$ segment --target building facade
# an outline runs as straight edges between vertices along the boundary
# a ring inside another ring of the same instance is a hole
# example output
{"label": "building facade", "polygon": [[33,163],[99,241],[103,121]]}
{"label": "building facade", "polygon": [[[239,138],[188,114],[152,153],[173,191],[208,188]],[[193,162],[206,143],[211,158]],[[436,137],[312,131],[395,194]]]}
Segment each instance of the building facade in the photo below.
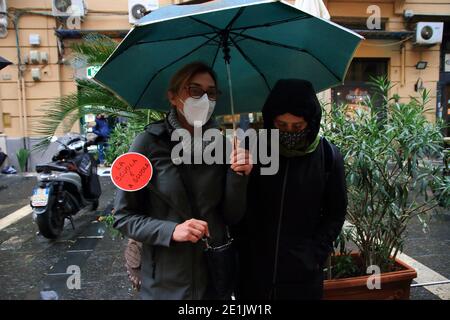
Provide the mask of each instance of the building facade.
{"label": "building facade", "polygon": [[[45,104],[51,99],[77,91],[74,77],[86,77],[88,72],[85,68],[74,69],[70,62],[70,44],[81,39],[83,35],[93,32],[100,32],[120,41],[131,27],[129,12],[130,4],[141,2],[147,4],[156,2],[161,6],[182,2],[166,0],[84,0],[85,14],[80,24],[54,15],[54,0],[0,0],[0,21],[6,21],[7,29],[0,29],[0,55],[14,63],[0,71],[0,148],[7,152],[12,163],[17,165],[15,154],[19,148],[31,148],[39,137],[35,130],[41,120]],[[394,86],[391,93],[400,95],[401,101],[420,94],[420,87],[431,91],[430,110],[426,115],[431,122],[441,117],[448,121],[450,94],[450,0],[324,0],[331,16],[331,20],[354,30],[366,38],[358,48],[345,81],[341,86],[319,93],[319,97],[324,100],[352,104],[372,93],[367,83],[369,76],[386,74]],[[420,22],[443,22],[442,42],[426,46],[413,44],[416,25]],[[31,154],[30,168],[49,155]],[[77,131],[81,128],[77,123],[71,130]]]}

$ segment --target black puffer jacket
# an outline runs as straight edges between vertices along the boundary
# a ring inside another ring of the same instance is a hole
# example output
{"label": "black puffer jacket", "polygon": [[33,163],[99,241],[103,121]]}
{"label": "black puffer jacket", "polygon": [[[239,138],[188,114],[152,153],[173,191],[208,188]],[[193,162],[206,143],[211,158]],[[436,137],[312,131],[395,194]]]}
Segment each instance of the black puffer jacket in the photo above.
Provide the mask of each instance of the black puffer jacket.
{"label": "black puffer jacket", "polygon": [[[343,160],[338,148],[322,139],[315,151],[304,156],[286,158],[280,155],[280,165],[278,173],[274,175],[260,175],[260,168],[254,168],[249,185],[248,212],[236,232],[239,246],[241,267],[239,298],[246,299],[319,299],[322,295],[323,274],[322,267],[332,249],[332,244],[341,230],[345,218],[347,202]],[[288,112],[298,116],[303,116],[312,130],[309,140],[313,141],[319,130],[321,114],[320,106],[310,83],[302,80],[283,80],[278,82],[269,97],[263,109],[265,128],[273,128],[273,121],[276,116]],[[324,156],[334,154],[334,160]]]}

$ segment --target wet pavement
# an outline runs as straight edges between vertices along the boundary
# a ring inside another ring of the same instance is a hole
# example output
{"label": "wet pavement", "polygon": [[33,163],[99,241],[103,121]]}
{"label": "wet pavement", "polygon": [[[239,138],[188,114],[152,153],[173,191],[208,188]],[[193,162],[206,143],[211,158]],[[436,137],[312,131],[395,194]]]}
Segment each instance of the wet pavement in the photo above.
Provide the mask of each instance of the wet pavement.
{"label": "wet pavement", "polygon": [[405,252],[413,253],[415,259],[430,268],[438,272],[448,279],[450,278],[450,213],[442,211],[438,214],[434,214],[428,228],[424,232],[419,222],[415,221],[409,226],[407,238],[405,242]]}
{"label": "wet pavement", "polygon": [[[97,221],[98,216],[110,212],[114,195],[114,187],[111,183],[109,177],[101,177],[102,188],[103,192],[96,212],[84,210],[74,217],[75,231],[68,222],[61,237],[55,241],[48,240],[37,234],[37,228],[30,215],[0,231],[0,299],[75,299],[79,300],[88,299],[137,299],[136,295],[133,291],[127,278],[124,266],[123,252],[126,241],[111,230],[102,222]],[[30,196],[33,184],[29,178],[17,177],[0,178],[0,185],[11,182],[10,187],[0,189],[0,197],[2,201],[1,214],[5,215],[26,205],[29,200],[22,199]],[[68,267],[79,268],[80,289],[77,289],[76,283],[73,277],[74,270]],[[9,204],[9,199],[14,202],[7,214],[5,202]],[[21,178],[23,183],[18,182]]]}
{"label": "wet pavement", "polygon": [[[75,231],[68,222],[61,237],[55,241],[48,240],[37,234],[37,228],[30,215],[0,231],[0,299],[74,299],[78,300],[91,299],[138,299],[137,295],[132,289],[125,272],[123,253],[127,241],[102,222],[97,221],[98,216],[109,213],[112,207],[115,189],[111,182],[110,177],[100,177],[103,191],[98,209],[96,212],[84,210],[74,217]],[[439,214],[435,214],[429,224],[428,231],[424,233],[420,224],[416,220],[409,226],[404,248],[406,254],[449,279],[450,277],[450,212],[441,210]],[[29,204],[31,191],[35,184],[35,177],[27,177],[16,175],[0,175],[0,219],[13,212]],[[420,300],[436,300],[440,298],[422,287],[413,287],[411,291],[411,299]],[[77,269],[80,275],[79,290],[77,280]]]}
{"label": "wet pavement", "polygon": [[6,174],[0,174],[0,219],[20,208],[28,204],[29,204],[29,198],[32,192],[33,187],[35,186],[37,181],[35,176],[27,176],[16,174],[4,175]]}
{"label": "wet pavement", "polygon": [[[404,252],[429,268],[437,272],[446,278],[450,280],[450,212],[440,209],[437,213],[433,213],[427,228],[424,231],[418,219],[413,220],[409,226],[407,232],[407,237],[404,246]],[[427,290],[423,287],[413,287],[411,290],[411,299],[424,300],[435,300],[439,298]]]}

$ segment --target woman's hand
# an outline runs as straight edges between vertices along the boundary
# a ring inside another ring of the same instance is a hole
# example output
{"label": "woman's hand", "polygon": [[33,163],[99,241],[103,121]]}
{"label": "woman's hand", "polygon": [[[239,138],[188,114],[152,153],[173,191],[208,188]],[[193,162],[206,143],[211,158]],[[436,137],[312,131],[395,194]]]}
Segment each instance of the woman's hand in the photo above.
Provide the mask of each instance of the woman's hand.
{"label": "woman's hand", "polygon": [[247,150],[239,147],[235,149],[231,153],[230,157],[231,169],[237,173],[243,175],[241,174],[249,175],[253,167],[251,153]]}
{"label": "woman's hand", "polygon": [[194,219],[190,219],[176,226],[172,236],[172,240],[178,242],[189,242],[196,243],[206,235],[208,237],[210,236],[207,222],[200,220]]}

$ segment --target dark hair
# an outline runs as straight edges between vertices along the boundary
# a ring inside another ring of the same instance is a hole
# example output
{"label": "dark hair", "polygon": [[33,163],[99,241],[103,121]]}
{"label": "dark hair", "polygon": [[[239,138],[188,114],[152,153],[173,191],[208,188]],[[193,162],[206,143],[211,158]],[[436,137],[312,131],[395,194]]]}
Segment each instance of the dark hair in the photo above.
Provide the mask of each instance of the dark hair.
{"label": "dark hair", "polygon": [[207,73],[212,77],[215,83],[216,87],[218,86],[216,74],[212,68],[205,63],[199,61],[197,62],[189,63],[176,72],[174,76],[172,77],[170,81],[168,90],[174,94],[178,94],[183,87],[195,76],[198,74]]}

